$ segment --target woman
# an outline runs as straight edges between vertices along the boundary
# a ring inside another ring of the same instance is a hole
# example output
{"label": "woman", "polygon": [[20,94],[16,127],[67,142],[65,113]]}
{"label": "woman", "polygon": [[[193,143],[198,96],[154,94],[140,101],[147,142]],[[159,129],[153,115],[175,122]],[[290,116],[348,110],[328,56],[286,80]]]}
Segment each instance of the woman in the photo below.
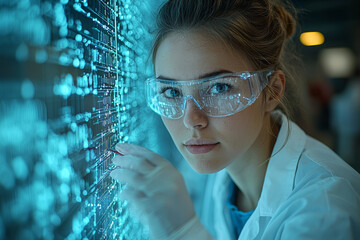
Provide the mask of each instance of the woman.
{"label": "woman", "polygon": [[295,20],[284,7],[266,0],[170,0],[163,5],[158,16],[158,32],[153,49],[153,60],[156,77],[147,81],[148,102],[151,108],[161,116],[177,147],[193,169],[200,173],[212,174],[206,186],[202,212],[197,216],[181,175],[166,159],[137,145],[119,144],[115,148],[125,156],[116,156],[112,162],[119,167],[111,173],[112,177],[128,184],[128,188],[121,193],[121,198],[129,201],[133,213],[149,226],[151,237],[157,239],[360,239],[360,176],[326,146],[308,136],[282,112],[274,110],[280,105],[286,110],[283,99],[286,79],[284,66],[281,61],[287,39],[294,33]]}

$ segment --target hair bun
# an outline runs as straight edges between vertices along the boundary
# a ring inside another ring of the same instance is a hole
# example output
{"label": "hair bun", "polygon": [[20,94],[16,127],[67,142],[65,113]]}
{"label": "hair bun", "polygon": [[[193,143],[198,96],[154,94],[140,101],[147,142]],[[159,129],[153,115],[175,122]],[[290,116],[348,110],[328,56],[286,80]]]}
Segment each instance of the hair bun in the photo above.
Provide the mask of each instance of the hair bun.
{"label": "hair bun", "polygon": [[279,22],[286,34],[286,38],[290,38],[294,33],[296,29],[296,22],[294,18],[289,12],[289,11],[285,9],[282,5],[278,4],[275,4],[274,7],[277,17]]}

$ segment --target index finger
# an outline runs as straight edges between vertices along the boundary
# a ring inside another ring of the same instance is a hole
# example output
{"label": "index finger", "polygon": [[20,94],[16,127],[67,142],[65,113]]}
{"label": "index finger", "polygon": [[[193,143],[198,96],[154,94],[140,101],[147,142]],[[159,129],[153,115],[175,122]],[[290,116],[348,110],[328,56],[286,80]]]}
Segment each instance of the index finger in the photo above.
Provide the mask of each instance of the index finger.
{"label": "index finger", "polygon": [[125,155],[131,155],[146,159],[147,160],[157,166],[160,165],[164,164],[168,164],[168,161],[163,158],[159,155],[148,149],[138,145],[133,144],[121,143],[117,143],[115,147],[119,152],[124,154]]}

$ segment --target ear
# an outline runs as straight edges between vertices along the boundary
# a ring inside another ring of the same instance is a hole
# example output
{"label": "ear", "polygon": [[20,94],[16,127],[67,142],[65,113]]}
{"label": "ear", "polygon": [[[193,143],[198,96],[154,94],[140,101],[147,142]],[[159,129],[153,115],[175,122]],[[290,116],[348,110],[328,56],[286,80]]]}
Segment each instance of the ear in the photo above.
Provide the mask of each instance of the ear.
{"label": "ear", "polygon": [[271,75],[269,84],[268,85],[266,89],[265,100],[265,109],[268,113],[269,112],[273,111],[279,103],[281,99],[284,95],[285,89],[285,75],[283,71],[279,70],[277,70]]}

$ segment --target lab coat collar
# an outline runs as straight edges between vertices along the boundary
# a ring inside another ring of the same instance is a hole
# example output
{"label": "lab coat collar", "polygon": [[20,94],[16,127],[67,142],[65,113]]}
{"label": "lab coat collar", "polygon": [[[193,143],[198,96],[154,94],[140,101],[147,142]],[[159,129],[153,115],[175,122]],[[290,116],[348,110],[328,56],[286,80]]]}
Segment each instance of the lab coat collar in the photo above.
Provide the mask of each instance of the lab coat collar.
{"label": "lab coat collar", "polygon": [[261,195],[258,203],[259,213],[260,216],[273,216],[278,207],[286,200],[293,190],[297,165],[301,154],[305,146],[306,134],[295,124],[287,119],[285,115],[278,111],[272,113],[273,119],[281,123],[280,130],[272,153],[270,158],[265,177]]}

